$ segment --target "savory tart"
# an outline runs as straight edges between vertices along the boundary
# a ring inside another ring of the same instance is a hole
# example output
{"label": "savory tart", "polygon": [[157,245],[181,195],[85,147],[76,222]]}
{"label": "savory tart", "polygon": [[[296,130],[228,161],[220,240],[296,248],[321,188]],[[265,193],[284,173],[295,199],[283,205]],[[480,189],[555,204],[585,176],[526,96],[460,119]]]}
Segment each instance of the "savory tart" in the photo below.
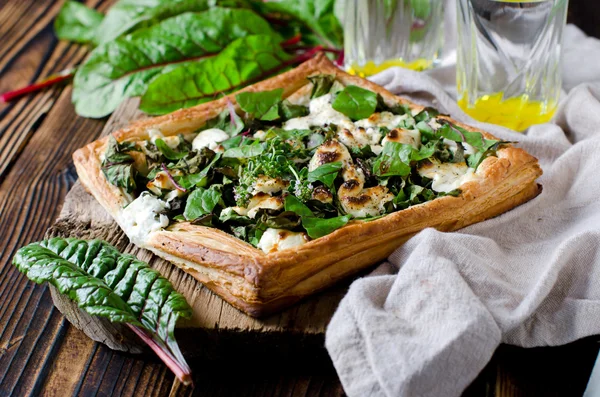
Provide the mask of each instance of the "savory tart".
{"label": "savory tart", "polygon": [[535,181],[542,173],[536,159],[517,147],[439,114],[434,109],[417,106],[368,81],[344,73],[320,55],[293,70],[244,89],[221,99],[160,117],[140,121],[75,151],[74,160],[81,182],[111,214],[135,245],[148,249],[180,267],[237,308],[256,316],[277,310],[386,258],[402,243],[427,226],[448,232],[497,215],[535,197],[540,190]]}

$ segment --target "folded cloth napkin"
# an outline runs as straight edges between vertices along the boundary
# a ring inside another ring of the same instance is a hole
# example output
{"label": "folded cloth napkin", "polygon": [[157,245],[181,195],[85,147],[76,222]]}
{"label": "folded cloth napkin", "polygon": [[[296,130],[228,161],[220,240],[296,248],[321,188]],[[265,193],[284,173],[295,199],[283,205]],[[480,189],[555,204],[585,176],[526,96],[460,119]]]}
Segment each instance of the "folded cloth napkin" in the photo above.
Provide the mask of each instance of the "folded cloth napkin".
{"label": "folded cloth napkin", "polygon": [[388,70],[372,79],[393,92],[410,96],[421,102],[430,103],[459,120],[473,125],[508,141],[515,141],[540,161],[544,174],[539,180],[544,190],[537,198],[496,218],[448,234],[426,228],[396,251],[370,275],[354,282],[334,315],[326,334],[326,346],[348,396],[459,396],[485,366],[501,342],[525,347],[559,345],[600,332],[600,82],[579,83],[600,79],[600,41],[588,38],[574,26],[568,26],[565,33],[564,86],[565,92],[554,123],[534,126],[524,135],[496,126],[475,122],[462,112],[444,88],[451,85],[448,79],[453,78],[452,66],[436,70],[430,75],[399,69]]}

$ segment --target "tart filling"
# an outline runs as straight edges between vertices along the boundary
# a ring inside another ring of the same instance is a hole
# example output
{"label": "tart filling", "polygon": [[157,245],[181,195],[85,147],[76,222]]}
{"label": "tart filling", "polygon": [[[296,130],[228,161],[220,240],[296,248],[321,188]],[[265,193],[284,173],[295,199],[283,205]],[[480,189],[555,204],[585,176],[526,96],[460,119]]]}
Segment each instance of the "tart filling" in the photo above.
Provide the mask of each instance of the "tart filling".
{"label": "tart filling", "polygon": [[156,128],[148,129],[148,139],[118,142],[111,137],[105,152],[101,154],[103,173],[109,182],[135,198],[120,212],[120,224],[136,244],[142,243],[151,232],[182,222],[217,228],[251,244],[267,254],[298,246],[337,230],[350,222],[367,221],[444,196],[459,196],[465,183],[478,183],[477,168],[486,157],[493,156],[505,142],[486,139],[481,133],[467,131],[453,123],[433,109],[427,108],[415,114],[404,104],[386,104],[378,94],[356,86],[344,86],[331,75],[309,77],[312,91],[302,90],[305,95],[293,95],[294,101],[282,99],[282,90],[238,93],[239,114],[232,105],[194,134],[167,136]]}

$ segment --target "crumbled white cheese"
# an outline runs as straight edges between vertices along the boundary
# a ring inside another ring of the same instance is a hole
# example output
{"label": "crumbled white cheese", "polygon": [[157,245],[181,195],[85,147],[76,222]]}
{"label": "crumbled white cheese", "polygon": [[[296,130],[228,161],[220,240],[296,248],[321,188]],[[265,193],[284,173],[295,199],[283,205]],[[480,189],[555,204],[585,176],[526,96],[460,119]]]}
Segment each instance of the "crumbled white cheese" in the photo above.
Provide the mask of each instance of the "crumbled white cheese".
{"label": "crumbled white cheese", "polygon": [[385,212],[385,204],[386,204],[394,199],[394,195],[390,193],[387,187],[381,186],[377,186],[365,189],[362,189],[358,195],[355,194],[347,195],[342,191],[343,184],[339,191],[340,201],[344,210],[349,214],[356,218],[362,218],[381,215]]}
{"label": "crumbled white cheese", "polygon": [[271,178],[264,175],[259,175],[256,180],[253,184],[253,190],[252,194],[254,195],[258,193],[265,193],[271,195],[275,193],[279,192],[286,188],[290,183],[280,178]]}
{"label": "crumbled white cheese", "polygon": [[214,128],[201,131],[194,139],[192,143],[192,149],[198,151],[202,149],[202,148],[207,147],[212,150],[216,149],[220,142],[227,140],[229,136],[226,132],[220,129]]}
{"label": "crumbled white cheese", "polygon": [[149,128],[146,130],[150,140],[153,143],[155,143],[156,139],[165,137],[159,128]]}
{"label": "crumbled white cheese", "polygon": [[309,171],[313,171],[323,164],[340,161],[343,163],[343,167],[346,167],[353,162],[350,154],[346,146],[334,139],[332,139],[319,146],[315,152],[309,163],[308,168]]}
{"label": "crumbled white cheese", "polygon": [[284,203],[283,198],[280,196],[273,197],[265,193],[257,193],[251,198],[247,207],[231,207],[236,213],[243,216],[247,216],[253,219],[256,215],[260,209],[267,209],[278,210],[283,209]]}
{"label": "crumbled white cheese", "polygon": [[267,254],[273,252],[281,251],[287,249],[302,245],[308,241],[308,240],[305,234],[301,232],[293,232],[288,230],[280,229],[268,228],[262,235],[257,247]]}
{"label": "crumbled white cheese", "polygon": [[433,180],[432,189],[437,192],[450,192],[457,189],[465,183],[479,179],[474,169],[469,167],[464,163],[436,163],[434,164],[428,164],[418,169],[420,175]]}
{"label": "crumbled white cheese", "polygon": [[284,123],[283,129],[288,130],[298,129],[301,130],[310,129],[311,126],[323,126],[327,124],[334,124],[341,128],[346,128],[353,129],[353,124],[348,117],[332,108],[330,101],[331,101],[331,94],[327,94],[311,100],[309,106],[309,115],[303,117],[291,119]]}
{"label": "crumbled white cheese", "polygon": [[169,225],[169,220],[167,216],[159,213],[169,208],[169,204],[161,200],[147,192],[144,192],[121,211],[120,218],[121,225],[127,235],[134,244],[144,244],[149,234],[153,232],[161,229]]}
{"label": "crumbled white cheese", "polygon": [[421,136],[420,131],[415,129],[411,130],[398,129],[394,129],[383,138],[381,145],[384,146],[388,142],[395,142],[410,145],[418,149],[421,144]]}
{"label": "crumbled white cheese", "polygon": [[[456,154],[457,147],[457,143],[451,140],[444,138],[443,141],[444,145],[448,146],[450,151],[454,154],[455,152]],[[473,146],[465,142],[461,142],[462,145],[464,149],[464,154],[469,155],[475,154],[476,150]]]}
{"label": "crumbled white cheese", "polygon": [[259,130],[253,134],[253,138],[257,139],[261,141],[265,141],[266,140],[267,132],[263,130]]}
{"label": "crumbled white cheese", "polygon": [[408,118],[408,115],[394,115],[393,113],[384,111],[380,113],[375,113],[368,118],[357,121],[355,124],[358,127],[368,128],[381,127],[385,127],[390,129],[395,128],[400,124],[400,122]]}

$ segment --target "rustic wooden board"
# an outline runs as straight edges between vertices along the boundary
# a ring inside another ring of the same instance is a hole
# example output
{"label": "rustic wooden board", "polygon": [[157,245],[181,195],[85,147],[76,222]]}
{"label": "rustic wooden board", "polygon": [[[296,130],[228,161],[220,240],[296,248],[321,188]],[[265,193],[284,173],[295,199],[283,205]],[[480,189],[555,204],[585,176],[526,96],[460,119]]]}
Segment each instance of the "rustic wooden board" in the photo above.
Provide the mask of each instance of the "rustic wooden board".
{"label": "rustic wooden board", "polygon": [[[346,286],[338,286],[308,299],[280,313],[261,319],[255,319],[236,309],[179,268],[145,250],[135,247],[109,215],[93,197],[85,191],[78,181],[66,196],[62,211],[54,225],[48,230],[47,237],[73,237],[89,239],[96,238],[110,242],[124,252],[128,252],[149,263],[171,281],[177,290],[184,294],[193,309],[193,318],[178,324],[182,330],[177,332],[183,340],[181,344],[188,355],[197,353],[204,355],[222,354],[219,343],[226,341],[226,350],[243,353],[262,352],[263,356],[269,353],[278,355],[287,354],[291,350],[312,356],[316,350],[322,350],[325,329],[346,289]],[[108,134],[144,116],[137,110],[138,100],[133,99],[126,102],[113,114],[104,127],[102,135]],[[190,349],[185,341],[188,338],[196,338],[200,335],[210,338],[211,351]],[[99,332],[94,322],[84,321],[76,321],[76,326],[91,336]],[[68,306],[62,305],[58,308],[64,311]]]}

